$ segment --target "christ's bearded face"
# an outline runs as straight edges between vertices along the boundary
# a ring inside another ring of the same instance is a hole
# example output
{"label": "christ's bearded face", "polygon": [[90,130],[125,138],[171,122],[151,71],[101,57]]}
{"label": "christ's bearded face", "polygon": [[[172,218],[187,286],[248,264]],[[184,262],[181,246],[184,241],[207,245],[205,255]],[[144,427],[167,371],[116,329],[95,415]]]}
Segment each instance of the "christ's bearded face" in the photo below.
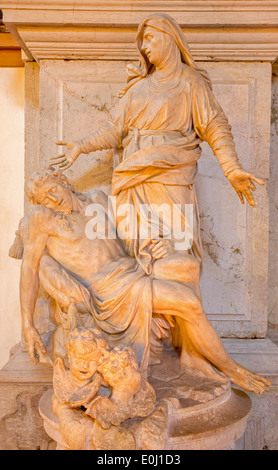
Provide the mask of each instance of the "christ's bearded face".
{"label": "christ's bearded face", "polygon": [[36,189],[35,197],[36,203],[44,206],[55,211],[63,212],[68,214],[72,212],[73,209],[72,194],[71,190],[61,183],[54,181],[56,180],[47,179],[40,187]]}

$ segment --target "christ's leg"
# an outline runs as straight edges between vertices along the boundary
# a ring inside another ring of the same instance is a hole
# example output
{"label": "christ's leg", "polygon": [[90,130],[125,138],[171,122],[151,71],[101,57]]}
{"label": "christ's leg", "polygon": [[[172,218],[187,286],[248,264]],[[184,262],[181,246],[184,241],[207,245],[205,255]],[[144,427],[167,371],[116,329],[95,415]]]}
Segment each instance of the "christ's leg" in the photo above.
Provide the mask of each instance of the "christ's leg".
{"label": "christ's leg", "polygon": [[200,278],[200,265],[194,256],[187,253],[182,252],[178,252],[169,255],[164,258],[158,259],[153,263],[153,271],[152,275],[154,279],[169,280],[176,281],[185,283],[188,282],[194,283],[198,283]]}
{"label": "christ's leg", "polygon": [[178,283],[171,281],[165,281],[153,280],[153,292],[154,312],[158,314],[167,314],[174,315],[186,322],[186,332],[191,343],[196,350],[223,373],[231,379],[231,381],[243,389],[257,393],[262,393],[267,390],[271,383],[266,379],[249,371],[241,366],[230,357],[223,345],[217,333],[205,315],[201,302],[195,294],[190,288]]}

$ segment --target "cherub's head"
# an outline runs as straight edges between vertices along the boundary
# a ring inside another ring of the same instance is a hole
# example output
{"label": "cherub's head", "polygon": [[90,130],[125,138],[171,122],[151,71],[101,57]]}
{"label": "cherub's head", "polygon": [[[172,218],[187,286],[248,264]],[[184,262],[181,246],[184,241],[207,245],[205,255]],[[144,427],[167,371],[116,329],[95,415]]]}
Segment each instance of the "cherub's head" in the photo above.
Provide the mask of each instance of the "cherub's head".
{"label": "cherub's head", "polygon": [[72,193],[76,193],[73,187],[70,183],[67,177],[63,174],[61,170],[58,170],[53,167],[49,167],[35,172],[31,177],[27,185],[26,192],[27,196],[31,203],[35,205],[39,204],[54,210],[69,213],[73,210]]}
{"label": "cherub's head", "polygon": [[90,329],[79,327],[73,330],[69,335],[69,339],[66,345],[68,352],[70,371],[73,378],[79,382],[87,382],[93,377],[97,370],[100,361],[108,352],[108,345],[106,341],[99,330],[95,328],[94,329]]}
{"label": "cherub's head", "polygon": [[123,346],[118,346],[110,350],[109,354],[100,361],[99,371],[100,371],[106,383],[112,387],[119,383],[123,379],[127,378],[127,377],[131,378],[133,373],[134,375],[139,369],[138,363],[134,352],[131,347]]}

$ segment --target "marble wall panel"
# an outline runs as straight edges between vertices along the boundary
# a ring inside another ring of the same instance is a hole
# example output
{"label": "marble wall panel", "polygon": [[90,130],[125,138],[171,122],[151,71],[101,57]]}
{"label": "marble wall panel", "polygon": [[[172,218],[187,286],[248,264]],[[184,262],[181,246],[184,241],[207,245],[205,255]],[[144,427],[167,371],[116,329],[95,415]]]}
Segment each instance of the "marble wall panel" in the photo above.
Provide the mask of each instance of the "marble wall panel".
{"label": "marble wall panel", "polygon": [[214,91],[230,122],[240,160],[245,169],[265,180],[264,187],[258,186],[254,194],[256,206],[241,205],[236,194],[226,178],[207,144],[203,144],[203,154],[199,167],[200,172],[197,184],[198,189],[203,241],[204,245],[205,266],[201,284],[205,309],[211,320],[216,320],[218,328],[223,334],[228,333],[242,335],[263,335],[266,328],[267,314],[268,268],[268,238],[269,210],[268,193],[270,134],[271,80],[271,64],[221,63],[217,64],[204,64],[212,78]]}

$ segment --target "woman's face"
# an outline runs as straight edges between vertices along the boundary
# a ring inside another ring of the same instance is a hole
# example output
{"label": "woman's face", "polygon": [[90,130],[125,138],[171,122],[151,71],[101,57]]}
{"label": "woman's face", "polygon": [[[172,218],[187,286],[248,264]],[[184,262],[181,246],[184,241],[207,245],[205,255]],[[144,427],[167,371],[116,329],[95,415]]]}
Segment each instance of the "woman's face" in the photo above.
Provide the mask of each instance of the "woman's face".
{"label": "woman's face", "polygon": [[146,27],[143,34],[142,46],[141,47],[142,51],[147,57],[150,63],[157,67],[162,62],[163,56],[163,52],[165,40],[165,34],[150,27]]}

